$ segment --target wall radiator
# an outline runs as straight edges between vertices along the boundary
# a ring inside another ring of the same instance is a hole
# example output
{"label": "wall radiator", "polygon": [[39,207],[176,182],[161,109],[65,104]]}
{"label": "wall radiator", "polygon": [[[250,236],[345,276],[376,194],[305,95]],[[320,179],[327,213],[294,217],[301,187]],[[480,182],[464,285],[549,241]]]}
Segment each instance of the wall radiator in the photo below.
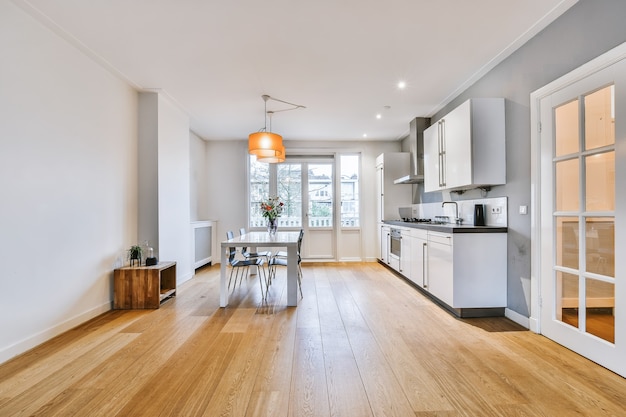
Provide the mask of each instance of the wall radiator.
{"label": "wall radiator", "polygon": [[194,253],[194,268],[196,269],[211,262],[212,262],[212,253],[215,242],[215,234],[216,226],[214,221],[197,221],[192,223],[192,234]]}

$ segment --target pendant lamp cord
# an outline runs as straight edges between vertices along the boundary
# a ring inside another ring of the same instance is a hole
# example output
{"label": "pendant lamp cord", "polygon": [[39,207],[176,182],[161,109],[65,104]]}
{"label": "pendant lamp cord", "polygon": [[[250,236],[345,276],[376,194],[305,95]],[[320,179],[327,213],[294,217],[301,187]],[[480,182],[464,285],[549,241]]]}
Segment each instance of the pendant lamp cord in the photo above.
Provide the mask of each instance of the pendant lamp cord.
{"label": "pendant lamp cord", "polygon": [[[271,117],[274,113],[287,111],[301,109],[305,109],[306,106],[296,104],[288,102],[283,100],[277,99],[265,94],[261,96],[264,101],[264,126],[263,131],[268,132],[267,127],[267,119],[269,114],[270,124],[270,128],[269,132],[271,132],[272,127],[271,126],[271,121],[272,121]],[[269,99],[292,106],[294,108],[281,109],[267,112],[267,102]]]}

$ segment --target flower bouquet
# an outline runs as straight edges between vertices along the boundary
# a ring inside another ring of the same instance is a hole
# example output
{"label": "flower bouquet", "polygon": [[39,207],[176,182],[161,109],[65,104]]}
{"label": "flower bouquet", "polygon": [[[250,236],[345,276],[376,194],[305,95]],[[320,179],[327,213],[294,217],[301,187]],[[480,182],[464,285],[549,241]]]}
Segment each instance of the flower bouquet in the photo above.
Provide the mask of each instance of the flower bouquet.
{"label": "flower bouquet", "polygon": [[260,206],[263,217],[268,218],[268,232],[271,234],[275,234],[277,229],[277,219],[282,213],[284,206],[284,204],[277,195],[276,197],[270,197],[265,201],[261,202]]}

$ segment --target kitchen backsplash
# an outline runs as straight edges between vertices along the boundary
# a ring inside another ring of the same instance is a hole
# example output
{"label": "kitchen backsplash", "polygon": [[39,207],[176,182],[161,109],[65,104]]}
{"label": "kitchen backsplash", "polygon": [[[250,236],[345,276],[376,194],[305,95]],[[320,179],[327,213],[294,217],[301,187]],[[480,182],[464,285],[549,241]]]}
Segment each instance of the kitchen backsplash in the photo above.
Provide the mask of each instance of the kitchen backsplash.
{"label": "kitchen backsplash", "polygon": [[[477,204],[485,204],[485,221],[487,226],[495,226],[508,227],[508,201],[507,197],[498,197],[496,198],[491,198],[467,200],[457,201],[459,217],[463,219],[463,224],[473,225],[474,219],[474,206]],[[412,217],[426,219],[435,219],[435,216],[448,216],[451,222],[454,222],[455,212],[455,208],[453,204],[446,204],[443,208],[441,202],[436,203],[431,203],[415,204],[411,206],[412,210]]]}

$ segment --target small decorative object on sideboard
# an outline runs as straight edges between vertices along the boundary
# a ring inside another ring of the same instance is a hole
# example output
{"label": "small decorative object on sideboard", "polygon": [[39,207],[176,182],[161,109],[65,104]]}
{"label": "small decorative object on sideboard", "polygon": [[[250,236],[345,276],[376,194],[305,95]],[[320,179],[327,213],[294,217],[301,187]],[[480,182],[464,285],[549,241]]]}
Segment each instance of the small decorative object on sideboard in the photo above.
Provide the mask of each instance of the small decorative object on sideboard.
{"label": "small decorative object on sideboard", "polygon": [[128,250],[129,254],[130,266],[134,266],[137,262],[137,266],[141,266],[142,260],[142,249],[139,245],[134,245]]}
{"label": "small decorative object on sideboard", "polygon": [[154,249],[150,246],[148,241],[145,241],[145,249],[146,255],[145,262],[145,266],[152,266],[157,265],[158,261],[156,257],[154,257]]}

